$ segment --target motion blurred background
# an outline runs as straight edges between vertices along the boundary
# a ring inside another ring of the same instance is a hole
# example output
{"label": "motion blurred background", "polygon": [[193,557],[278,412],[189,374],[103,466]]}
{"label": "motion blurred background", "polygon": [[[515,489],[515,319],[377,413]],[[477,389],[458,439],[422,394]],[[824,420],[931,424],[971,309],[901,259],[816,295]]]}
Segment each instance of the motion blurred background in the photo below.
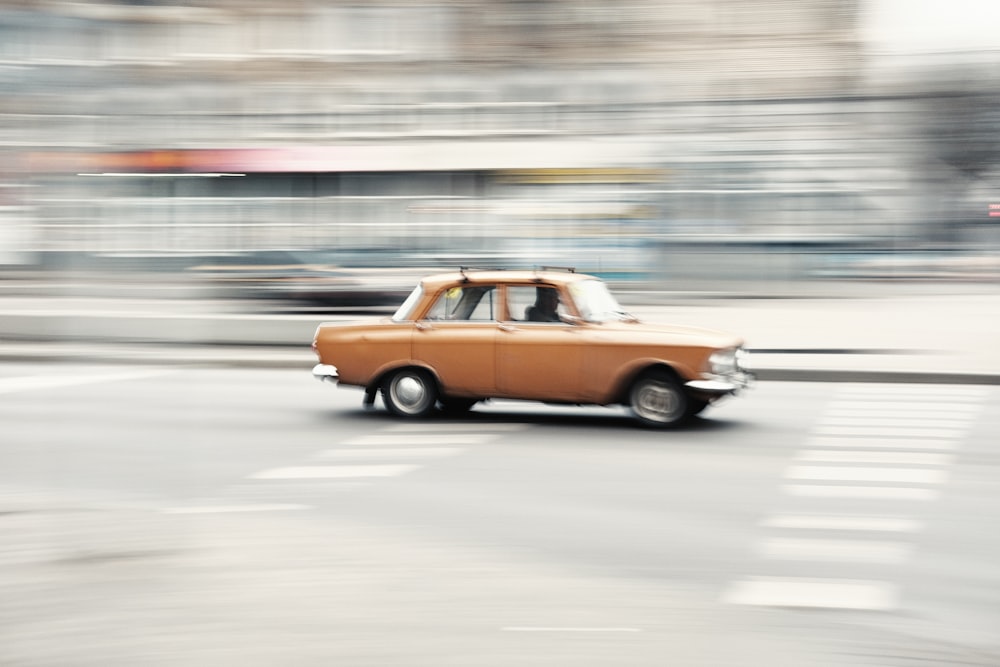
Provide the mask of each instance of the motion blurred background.
{"label": "motion blurred background", "polygon": [[49,277],[213,285],[234,295],[245,291],[333,302],[391,302],[412,285],[411,275],[430,267],[570,265],[628,286],[660,289],[785,285],[817,280],[932,279],[991,281],[1000,273],[1000,33],[988,31],[1000,17],[996,3],[887,0],[674,0],[609,3],[590,0],[403,0],[360,2],[296,0],[77,2],[4,0],[0,5],[0,266],[6,284]]}

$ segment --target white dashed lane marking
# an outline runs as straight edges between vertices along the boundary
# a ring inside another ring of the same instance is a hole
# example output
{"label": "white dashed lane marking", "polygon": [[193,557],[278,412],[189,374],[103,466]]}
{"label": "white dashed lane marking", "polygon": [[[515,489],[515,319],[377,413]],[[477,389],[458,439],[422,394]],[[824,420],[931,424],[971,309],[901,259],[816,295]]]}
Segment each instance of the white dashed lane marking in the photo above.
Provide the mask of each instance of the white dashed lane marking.
{"label": "white dashed lane marking", "polygon": [[383,448],[345,449],[333,449],[322,452],[319,456],[325,459],[347,459],[351,460],[381,458],[393,458],[406,459],[454,456],[464,451],[462,448],[446,447],[416,447],[412,448]]}
{"label": "white dashed lane marking", "polygon": [[25,376],[0,378],[0,394],[7,394],[28,391],[52,389],[101,383],[152,378],[177,372],[173,369],[163,369],[159,368],[113,373],[48,376]]}
{"label": "white dashed lane marking", "polygon": [[419,468],[421,466],[404,464],[388,464],[382,465],[324,466],[299,466],[276,468],[259,472],[250,476],[251,479],[336,479],[382,477],[390,477],[405,474]]}
{"label": "white dashed lane marking", "polygon": [[293,504],[248,504],[246,505],[209,505],[165,508],[161,511],[166,514],[197,514],[230,513],[265,512],[286,511],[296,511],[312,509],[309,505]]}
{"label": "white dashed lane marking", "polygon": [[399,433],[389,434],[376,433],[357,437],[344,441],[343,445],[350,446],[372,446],[429,445],[435,446],[440,445],[471,445],[485,443],[495,438],[496,434],[487,433],[483,434],[470,433],[466,434],[408,434],[404,435]]}

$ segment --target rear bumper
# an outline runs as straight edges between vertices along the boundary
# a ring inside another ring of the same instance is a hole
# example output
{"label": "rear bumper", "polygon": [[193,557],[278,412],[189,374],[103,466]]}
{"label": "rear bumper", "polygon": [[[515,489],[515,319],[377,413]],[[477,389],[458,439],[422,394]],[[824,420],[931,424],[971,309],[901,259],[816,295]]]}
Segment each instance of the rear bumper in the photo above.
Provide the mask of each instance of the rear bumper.
{"label": "rear bumper", "polygon": [[331,365],[323,364],[317,364],[312,371],[313,376],[317,379],[321,381],[337,382],[339,378],[337,368]]}

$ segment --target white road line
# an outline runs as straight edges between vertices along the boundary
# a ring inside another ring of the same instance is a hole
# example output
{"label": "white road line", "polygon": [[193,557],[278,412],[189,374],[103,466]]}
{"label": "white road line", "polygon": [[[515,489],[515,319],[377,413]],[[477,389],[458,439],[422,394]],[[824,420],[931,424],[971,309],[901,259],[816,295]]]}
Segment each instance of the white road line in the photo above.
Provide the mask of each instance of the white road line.
{"label": "white road line", "polygon": [[961,384],[912,384],[890,383],[846,383],[839,386],[839,393],[855,393],[882,396],[889,398],[906,395],[925,395],[931,398],[956,395],[967,396],[983,396],[990,390],[981,386]]}
{"label": "white road line", "polygon": [[940,470],[897,468],[872,468],[829,466],[792,466],[784,473],[787,479],[819,481],[852,481],[906,483],[921,484],[941,484],[947,480],[947,472]]}
{"label": "white road line", "polygon": [[109,382],[145,379],[156,377],[176,372],[176,369],[166,369],[158,368],[125,372],[83,375],[59,375],[55,376],[47,375],[11,377],[0,378],[0,394],[6,394],[24,391],[41,390]]}
{"label": "white road line", "polygon": [[599,632],[601,633],[612,632],[635,633],[643,631],[641,629],[629,627],[559,627],[509,626],[501,628],[502,631],[509,632],[557,632],[578,633]]}
{"label": "white road line", "polygon": [[295,504],[258,504],[256,505],[219,505],[215,506],[209,505],[201,506],[179,507],[166,508],[161,511],[165,514],[200,514],[223,513],[261,512],[284,511],[296,511],[314,509],[310,506]]}
{"label": "white road line", "polygon": [[896,564],[904,562],[910,554],[911,546],[896,542],[849,540],[807,539],[775,538],[766,540],[758,545],[759,554],[764,558],[784,560],[835,562],[859,562],[885,564]]}
{"label": "white road line", "polygon": [[921,488],[895,487],[839,486],[817,485],[784,485],[781,490],[787,495],[798,497],[856,499],[900,500],[929,501],[939,498],[939,494],[936,490]]}
{"label": "white road line", "polygon": [[464,451],[462,448],[452,448],[443,447],[439,448],[405,448],[353,449],[349,450],[339,449],[327,450],[318,455],[323,458],[342,459],[381,458],[399,458],[444,457],[457,455]]}
{"label": "white road line", "polygon": [[832,416],[824,417],[820,422],[821,426],[874,427],[890,427],[917,428],[922,430],[926,428],[943,429],[968,429],[971,425],[971,421],[966,419],[939,419],[933,418],[907,417],[900,419],[891,416],[879,414],[872,414],[864,416]]}
{"label": "white road line", "polygon": [[842,436],[882,436],[937,439],[947,439],[963,437],[967,429],[896,428],[884,428],[873,426],[820,426],[813,430],[817,435]]}
{"label": "white road line", "polygon": [[865,610],[891,610],[898,604],[898,593],[894,586],[886,582],[853,580],[772,578],[753,578],[734,583],[723,597],[723,603],[762,606],[822,608]]}
{"label": "white road line", "polygon": [[915,402],[869,401],[858,401],[836,400],[829,404],[827,410],[831,412],[848,411],[855,411],[869,413],[873,411],[890,412],[905,414],[913,413],[924,414],[940,414],[948,416],[956,416],[960,414],[974,414],[980,411],[982,407],[980,403],[962,403],[944,406],[934,402],[919,403]]}
{"label": "white road line", "polygon": [[765,528],[788,529],[864,531],[887,532],[916,532],[922,529],[922,524],[916,520],[902,518],[862,516],[805,515],[775,515],[761,521],[760,525]]}
{"label": "white road line", "polygon": [[341,444],[352,446],[382,446],[387,445],[391,446],[410,445],[469,445],[482,444],[495,438],[494,434],[459,434],[417,435],[400,433],[396,434],[375,434],[360,436],[346,440]]}
{"label": "white road line", "polygon": [[850,448],[925,450],[951,450],[956,449],[958,445],[957,441],[944,439],[877,438],[851,437],[815,437],[808,440],[808,446],[819,448],[841,447]]}
{"label": "white road line", "polygon": [[459,431],[473,433],[496,432],[507,432],[523,430],[527,428],[525,424],[509,423],[443,423],[435,421],[431,422],[418,422],[398,424],[384,428],[383,432],[401,432],[412,433],[429,432],[434,433]]}
{"label": "white road line", "polygon": [[952,462],[953,456],[949,454],[921,452],[892,452],[848,450],[812,450],[799,452],[796,457],[798,461],[807,462],[891,464],[910,465],[922,465],[945,466]]}
{"label": "white road line", "polygon": [[249,476],[250,479],[338,479],[368,477],[390,477],[406,474],[421,467],[417,465],[399,464],[393,465],[380,465],[328,466],[304,466],[276,468],[262,471]]}

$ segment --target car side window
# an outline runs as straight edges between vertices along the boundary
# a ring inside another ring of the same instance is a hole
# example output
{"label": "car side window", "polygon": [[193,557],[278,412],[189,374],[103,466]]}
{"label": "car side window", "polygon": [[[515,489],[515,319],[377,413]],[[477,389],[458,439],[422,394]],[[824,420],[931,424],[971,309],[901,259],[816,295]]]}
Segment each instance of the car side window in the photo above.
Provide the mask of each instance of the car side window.
{"label": "car side window", "polygon": [[473,287],[454,287],[444,291],[438,296],[437,300],[428,312],[426,319],[431,320],[460,321],[492,321],[496,319],[497,312],[496,293],[495,286],[477,286]]}
{"label": "car side window", "polygon": [[507,301],[509,318],[514,321],[539,322],[561,322],[560,317],[568,312],[559,295],[558,289],[552,286],[540,285],[530,285],[526,286],[511,286],[507,288]]}

